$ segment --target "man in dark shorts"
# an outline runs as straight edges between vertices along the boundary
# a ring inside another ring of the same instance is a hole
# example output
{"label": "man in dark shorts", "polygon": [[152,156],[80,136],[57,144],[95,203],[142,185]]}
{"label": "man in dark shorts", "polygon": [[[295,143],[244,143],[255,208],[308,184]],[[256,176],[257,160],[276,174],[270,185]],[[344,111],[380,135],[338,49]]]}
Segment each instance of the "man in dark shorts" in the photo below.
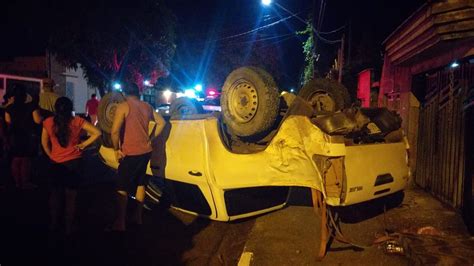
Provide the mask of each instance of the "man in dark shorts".
{"label": "man in dark shorts", "polygon": [[114,231],[125,231],[126,227],[126,213],[128,198],[128,194],[135,190],[135,198],[138,203],[135,214],[132,219],[138,225],[142,225],[142,219],[143,203],[145,198],[146,174],[147,165],[150,159],[152,150],[151,141],[149,135],[149,122],[156,122],[156,128],[155,135],[160,134],[165,125],[164,119],[158,114],[153,109],[148,103],[139,100],[139,88],[135,83],[125,87],[126,100],[118,105],[116,110],[112,127],[111,136],[116,158],[119,162],[117,189],[117,215],[114,223],[110,229]]}

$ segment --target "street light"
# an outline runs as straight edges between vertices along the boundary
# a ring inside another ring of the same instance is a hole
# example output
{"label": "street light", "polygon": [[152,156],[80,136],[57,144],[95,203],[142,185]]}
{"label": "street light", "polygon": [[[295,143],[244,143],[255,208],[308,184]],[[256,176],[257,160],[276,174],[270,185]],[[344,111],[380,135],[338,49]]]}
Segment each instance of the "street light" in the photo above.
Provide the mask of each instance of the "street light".
{"label": "street light", "polygon": [[[306,25],[307,23],[307,21],[302,18],[295,13],[289,10],[283,6],[276,2],[274,4],[278,7],[286,12],[296,18],[301,22]],[[262,5],[269,7],[267,6],[269,6],[274,3],[273,2],[272,0],[263,0],[261,1]]]}
{"label": "street light", "polygon": [[203,86],[200,84],[196,84],[198,85],[195,85],[194,89],[199,92],[202,91]]}
{"label": "street light", "polygon": [[170,89],[166,89],[163,93],[163,97],[165,98],[166,103],[168,103],[169,105],[170,101],[172,95],[172,91]]}
{"label": "street light", "polygon": [[113,84],[114,89],[119,90],[121,90],[122,87],[120,83],[116,82]]}

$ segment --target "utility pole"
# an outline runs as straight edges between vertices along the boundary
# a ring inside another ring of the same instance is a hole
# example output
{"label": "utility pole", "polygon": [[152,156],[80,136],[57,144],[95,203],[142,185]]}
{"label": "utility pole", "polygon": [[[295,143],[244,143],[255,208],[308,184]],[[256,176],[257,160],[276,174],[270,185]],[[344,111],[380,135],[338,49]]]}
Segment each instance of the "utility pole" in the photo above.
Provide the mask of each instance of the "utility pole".
{"label": "utility pole", "polygon": [[350,64],[351,64],[351,55],[352,51],[351,47],[352,41],[352,19],[350,19],[349,22],[348,43],[348,49],[347,53],[348,53],[347,63]]}
{"label": "utility pole", "polygon": [[341,83],[342,83],[342,74],[344,63],[344,54],[345,38],[345,34],[343,34],[341,41],[341,47],[339,50],[338,56],[339,58],[339,70],[338,82]]}
{"label": "utility pole", "polygon": [[[316,40],[314,30],[316,29],[315,25],[316,17],[316,0],[313,0],[312,12],[311,15],[312,19],[311,24],[312,30],[311,28],[310,38],[312,38],[313,48],[312,46],[313,66],[313,70],[312,77],[313,79],[316,78],[316,57],[317,59],[316,52]],[[321,1],[323,0],[319,0]]]}

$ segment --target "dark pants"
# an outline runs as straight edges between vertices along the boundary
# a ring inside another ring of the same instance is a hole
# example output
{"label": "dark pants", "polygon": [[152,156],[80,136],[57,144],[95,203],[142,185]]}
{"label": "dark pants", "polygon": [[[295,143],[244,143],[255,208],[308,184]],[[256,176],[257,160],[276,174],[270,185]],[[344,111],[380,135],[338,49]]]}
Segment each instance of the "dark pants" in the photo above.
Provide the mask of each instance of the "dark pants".
{"label": "dark pants", "polygon": [[147,165],[151,157],[151,153],[141,154],[143,155],[129,156],[125,156],[119,165],[118,170],[117,191],[126,191],[131,193],[135,190],[137,186],[145,186],[148,182],[146,174]]}
{"label": "dark pants", "polygon": [[53,163],[50,169],[52,174],[52,183],[53,187],[57,188],[61,188],[76,189],[80,186],[83,167],[82,158],[78,158],[80,159],[75,159],[68,161],[60,163]]}

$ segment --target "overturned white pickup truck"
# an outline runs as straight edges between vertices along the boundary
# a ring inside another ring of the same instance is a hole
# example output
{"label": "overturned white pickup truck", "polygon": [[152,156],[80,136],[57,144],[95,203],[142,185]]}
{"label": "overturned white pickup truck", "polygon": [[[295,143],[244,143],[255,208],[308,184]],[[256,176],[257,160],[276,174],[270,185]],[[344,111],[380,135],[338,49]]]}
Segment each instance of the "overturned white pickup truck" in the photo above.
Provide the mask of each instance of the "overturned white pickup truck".
{"label": "overturned white pickup truck", "polygon": [[[229,75],[223,88],[221,103],[223,113],[192,114],[187,107],[172,115],[163,133],[153,141],[154,151],[147,172],[151,177],[147,190],[148,200],[158,201],[162,191],[167,195],[172,207],[188,213],[204,216],[214,220],[228,221],[265,213],[283,207],[288,199],[289,189],[293,186],[309,187],[321,191],[327,205],[334,206],[345,206],[378,198],[403,190],[409,179],[407,143],[400,128],[399,117],[385,109],[369,109],[347,108],[344,93],[321,87],[325,82],[313,82],[301,90],[300,96],[284,93],[280,94],[271,76],[261,69],[247,67],[237,69]],[[124,96],[111,93],[102,100],[100,110],[100,125],[106,138],[100,149],[100,155],[105,164],[116,169],[118,164],[107,140],[115,103],[122,101]]]}

